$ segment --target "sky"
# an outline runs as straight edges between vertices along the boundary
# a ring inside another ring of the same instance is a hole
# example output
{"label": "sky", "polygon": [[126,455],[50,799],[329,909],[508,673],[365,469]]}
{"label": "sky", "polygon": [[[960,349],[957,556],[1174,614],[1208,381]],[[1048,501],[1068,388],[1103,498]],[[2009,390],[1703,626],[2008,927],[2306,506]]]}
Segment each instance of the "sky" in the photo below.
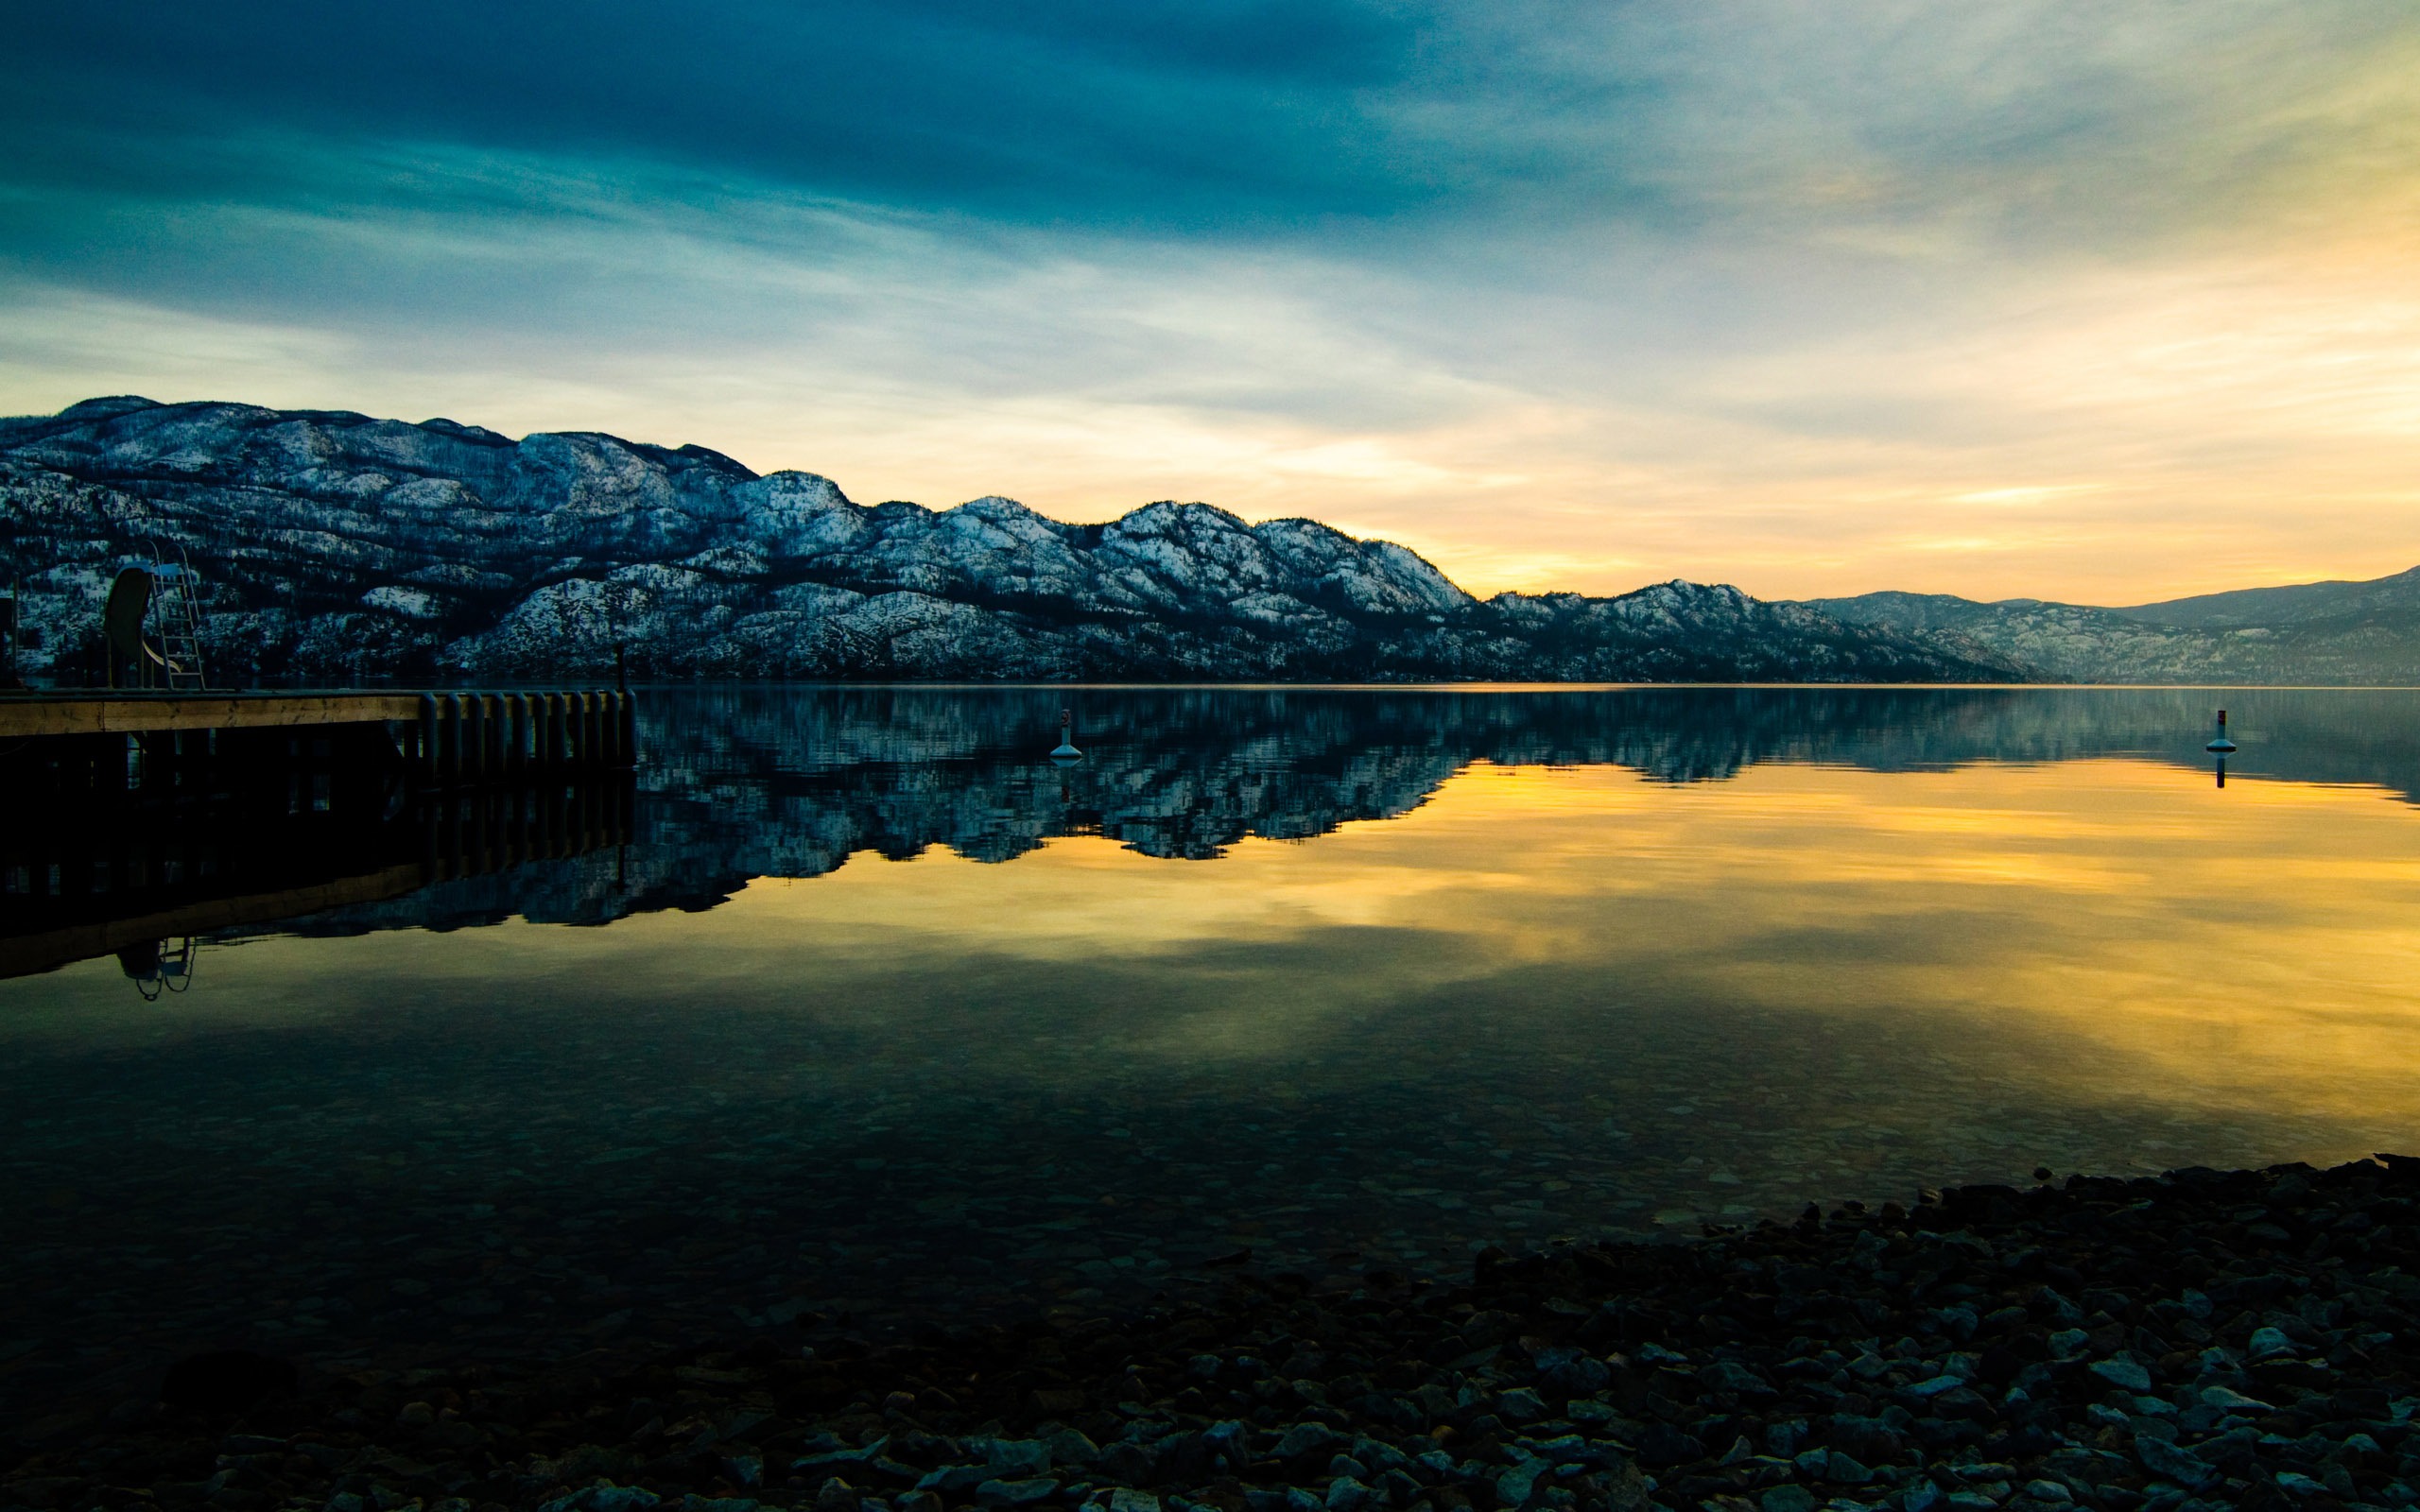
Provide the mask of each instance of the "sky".
{"label": "sky", "polygon": [[586,5],[89,2],[22,9],[0,54],[0,413],[45,413],[98,393],[225,400],[708,445],[756,468],[819,472],[862,502],[1011,496],[1061,520],[1103,521],[1153,499],[1204,500],[1253,520],[1298,515],[1411,544],[1467,588],[1616,592],[1676,576],[1785,598],[1891,589],[2124,604],[2267,583],[2378,576],[2420,563],[2420,10],[2404,0],[1937,4],[1144,0],[1095,6],[1034,0],[592,0]]}

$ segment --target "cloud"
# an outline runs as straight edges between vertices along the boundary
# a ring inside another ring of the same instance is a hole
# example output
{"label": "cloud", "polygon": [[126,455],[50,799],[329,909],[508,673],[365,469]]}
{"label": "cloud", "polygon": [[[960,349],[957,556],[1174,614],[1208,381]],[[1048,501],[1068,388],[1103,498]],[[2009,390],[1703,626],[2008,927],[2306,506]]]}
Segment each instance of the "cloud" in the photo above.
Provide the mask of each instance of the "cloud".
{"label": "cloud", "polygon": [[2363,576],[2410,564],[2420,226],[2420,24],[2404,6],[1469,6],[1258,5],[465,8],[56,8],[27,19],[0,76],[0,408],[50,409],[100,388],[455,417],[514,430],[596,427],[831,473],[858,496],[949,501],[1001,490],[1067,518],[1104,518],[1152,497],[1196,498],[1404,538],[1471,585],[1618,589],[1678,573],[1788,594],[1898,586],[2133,601],[2287,576]]}

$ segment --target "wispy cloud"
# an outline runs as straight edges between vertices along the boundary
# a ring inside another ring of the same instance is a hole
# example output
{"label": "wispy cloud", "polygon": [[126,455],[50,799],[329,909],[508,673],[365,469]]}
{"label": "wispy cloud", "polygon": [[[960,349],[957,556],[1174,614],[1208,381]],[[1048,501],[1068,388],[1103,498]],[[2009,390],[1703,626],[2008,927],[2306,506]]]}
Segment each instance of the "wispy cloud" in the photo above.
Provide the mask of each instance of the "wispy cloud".
{"label": "wispy cloud", "polygon": [[1404,538],[1472,585],[1616,589],[1679,574],[1784,594],[1895,586],[2124,601],[2290,576],[2383,573],[2420,558],[2420,23],[2401,4],[1584,7],[1564,5],[809,6],[191,9],[129,0],[28,16],[0,78],[0,409],[45,410],[101,390],[456,416],[506,429],[601,428],[832,473],[856,495],[946,502],[999,490],[1072,519],[1178,496]]}

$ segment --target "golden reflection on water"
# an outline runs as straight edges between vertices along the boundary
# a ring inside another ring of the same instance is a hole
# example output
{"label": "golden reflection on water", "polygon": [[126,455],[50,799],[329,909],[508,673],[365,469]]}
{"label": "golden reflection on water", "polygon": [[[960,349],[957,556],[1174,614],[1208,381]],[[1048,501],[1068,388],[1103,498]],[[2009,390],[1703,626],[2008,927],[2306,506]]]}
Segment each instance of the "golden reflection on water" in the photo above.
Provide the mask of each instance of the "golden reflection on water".
{"label": "golden reflection on water", "polygon": [[[1893,1019],[1902,1031],[1985,1024],[2015,1046],[2063,1046],[2054,1067],[2067,1095],[2411,1120],[2420,1095],[2420,813],[2375,790],[2246,782],[2218,792],[2205,775],[2147,763],[2107,761],[1906,774],[1766,765],[1731,782],[1673,788],[1617,769],[1466,769],[1412,815],[1305,842],[1244,841],[1218,863],[1167,863],[1079,837],[998,868],[936,855],[908,866],[859,861],[826,879],[760,882],[703,921],[683,957],[797,951],[865,986],[900,958],[934,954],[1021,958],[1078,984],[1087,963],[1165,955],[1190,973],[1203,946],[1223,947],[1206,980],[1167,981],[1135,1009],[1182,1010],[1191,1032],[1146,1043],[1160,1052],[1284,1055],[1289,1044],[1384,1012],[1389,998],[1541,967],[1579,996]],[[1256,969],[1251,952],[1350,931],[1386,931],[1387,951],[1348,953],[1306,992],[1286,988],[1304,970],[1296,953]],[[2032,1068],[2018,1056],[2004,1074],[2025,1080]]]}
{"label": "golden reflection on water", "polygon": [[[169,1018],[129,1019],[114,997],[6,984],[20,1004],[0,1033],[147,1038],[275,1022],[323,1022],[477,1004],[487,1013],[672,1005],[699,1013],[778,1014],[981,1044],[981,1059],[937,1075],[1069,1081],[1156,1060],[1284,1062],[1333,1083],[1379,1079],[1482,1014],[1490,1025],[1540,1039],[1637,1031],[1662,1015],[1824,1016],[1886,1046],[1884,1081],[1943,1054],[2033,1102],[2317,1118],[2376,1131],[2413,1128],[2420,1099],[2420,812],[2377,790],[2253,781],[2216,790],[2206,772],[2113,759],[1908,773],[1765,764],[1726,782],[1670,786],[1620,768],[1465,768],[1411,814],[1303,841],[1245,840],[1213,862],[1152,859],[1098,837],[1062,838],[1012,862],[981,865],[937,849],[904,864],[864,854],[820,879],[760,879],[711,912],[638,914],[600,930],[533,926],[258,942],[211,953],[206,984]],[[329,993],[334,972],[390,989]],[[63,973],[110,987],[108,962]]]}

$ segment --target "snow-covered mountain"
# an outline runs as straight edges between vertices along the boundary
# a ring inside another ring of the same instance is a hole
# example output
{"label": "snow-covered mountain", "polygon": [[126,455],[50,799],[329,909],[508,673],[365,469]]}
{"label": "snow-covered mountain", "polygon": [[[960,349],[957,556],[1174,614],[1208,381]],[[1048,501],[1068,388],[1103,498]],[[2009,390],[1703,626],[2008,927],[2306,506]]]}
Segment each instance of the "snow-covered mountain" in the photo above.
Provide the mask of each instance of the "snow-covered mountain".
{"label": "snow-covered mountain", "polygon": [[638,677],[866,679],[2008,681],[2411,683],[2420,680],[2420,570],[2368,583],[2307,584],[2120,609],[1889,593],[1788,604],[1679,579],[1615,597],[1509,593],[1477,600],[1410,550],[1295,519],[1253,524],[1204,504],[1155,503],[1107,524],[1067,525],[997,496],[938,511],[907,503],[857,506],[828,479],[800,472],[763,475],[697,445],[668,449],[585,432],[507,437],[441,419],[414,424],[351,414],[119,398],[90,400],[53,416],[0,421],[0,568],[21,585],[25,675],[65,682],[98,680],[101,610],[110,577],[127,562],[183,553],[209,584],[205,649],[213,681],[541,679],[599,674],[622,646]]}
{"label": "snow-covered mountain", "polygon": [[183,552],[211,585],[206,648],[213,679],[535,678],[599,673],[624,645],[638,676],[758,678],[1973,681],[2023,678],[2026,670],[1953,636],[1904,634],[1681,580],[1606,599],[1559,593],[1473,599],[1410,550],[1295,519],[1252,524],[1204,504],[1154,503],[1108,524],[1066,525],[1000,497],[937,511],[904,503],[856,506],[829,479],[797,472],[763,475],[698,446],[666,449],[589,433],[508,437],[442,420],[414,424],[348,414],[113,398],[87,401],[52,417],[0,421],[0,502],[9,573],[23,584],[27,675],[82,681],[97,665],[100,610],[110,576],[128,561]]}

